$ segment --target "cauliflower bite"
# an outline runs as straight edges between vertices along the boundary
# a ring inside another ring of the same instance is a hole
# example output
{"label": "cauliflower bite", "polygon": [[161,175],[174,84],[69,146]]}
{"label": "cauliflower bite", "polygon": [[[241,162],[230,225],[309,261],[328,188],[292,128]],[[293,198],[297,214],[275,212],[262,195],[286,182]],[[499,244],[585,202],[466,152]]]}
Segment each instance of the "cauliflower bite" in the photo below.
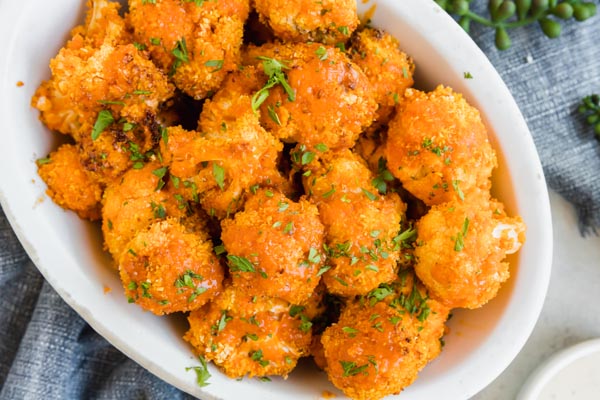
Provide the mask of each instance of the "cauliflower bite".
{"label": "cauliflower bite", "polygon": [[411,273],[404,271],[399,279],[388,285],[383,285],[357,300],[350,301],[342,312],[339,321],[326,329],[321,338],[326,364],[325,369],[331,382],[349,397],[358,400],[373,400],[399,393],[416,379],[419,371],[430,361],[439,355],[441,348],[440,340],[445,331],[445,324],[448,314],[448,308],[434,300],[428,298],[424,289],[413,278]]}
{"label": "cauliflower bite", "polygon": [[236,69],[240,54],[244,24],[249,12],[249,0],[188,1],[174,0],[157,0],[152,2],[141,0],[129,0],[129,22],[133,29],[135,40],[150,51],[151,57],[161,69],[171,77],[177,88],[196,99],[203,99],[219,87],[227,73]]}
{"label": "cauliflower bite", "polygon": [[242,62],[257,66],[270,78],[267,84],[257,92],[253,100],[256,109],[260,106],[262,125],[279,139],[289,142],[299,142],[311,148],[321,143],[332,149],[351,148],[361,132],[372,123],[377,106],[370,83],[364,73],[342,53],[339,49],[314,43],[301,44],[267,44],[259,47],[249,46]]}
{"label": "cauliflower bite", "polygon": [[404,53],[400,49],[398,40],[389,34],[379,29],[366,28],[352,36],[350,51],[349,50],[351,60],[362,69],[372,85],[376,100],[379,106],[376,117],[376,125],[387,124],[394,109],[404,96],[405,90],[413,85],[414,64],[410,58]]}
{"label": "cauliflower bite", "polygon": [[69,144],[64,144],[57,150],[51,153],[48,158],[37,161],[39,176],[44,180],[48,187],[46,192],[56,204],[66,209],[75,211],[81,218],[95,220],[100,219],[100,203],[102,195],[102,189],[100,185],[86,169],[81,164],[76,146]]}
{"label": "cauliflower bite", "polygon": [[133,302],[157,315],[196,310],[212,299],[221,291],[224,271],[213,252],[213,246],[204,231],[189,232],[175,217],[152,223],[148,230],[140,231],[128,244],[119,261],[120,274],[126,296]]}
{"label": "cauliflower bite", "polygon": [[465,202],[456,200],[433,206],[428,213],[417,222],[418,239],[415,254],[416,259],[415,270],[419,278],[428,289],[431,295],[449,307],[478,308],[496,296],[501,284],[509,278],[509,264],[504,259],[506,255],[516,252],[524,241],[525,226],[520,217],[508,218],[503,209],[503,205],[495,200],[490,200],[484,196],[468,198]]}
{"label": "cauliflower bite", "polygon": [[492,170],[497,164],[495,153],[488,140],[487,131],[481,120],[478,110],[468,104],[464,98],[450,88],[439,86],[432,92],[426,93],[408,88],[396,115],[389,124],[386,152],[389,170],[397,177],[408,191],[428,205],[440,204],[455,199],[463,199],[480,190],[489,191],[491,184],[490,179]]}
{"label": "cauliflower bite", "polygon": [[161,190],[165,184],[167,169],[154,162],[145,164],[141,169],[131,169],[124,174],[121,179],[108,186],[104,193],[102,205],[102,230],[106,247],[112,255],[114,259],[118,261],[125,250],[130,240],[139,232],[148,228],[154,221],[170,216],[183,217],[185,214],[173,194],[166,190]]}
{"label": "cauliflower bite", "polygon": [[234,213],[243,206],[243,198],[250,190],[264,184],[282,186],[283,180],[277,168],[277,160],[283,145],[261,127],[258,117],[252,110],[251,105],[250,90],[245,89],[244,82],[249,79],[244,75],[247,71],[243,71],[229,76],[220,91],[216,93],[212,100],[206,100],[199,122],[201,133],[186,131],[180,127],[172,127],[168,129],[168,139],[161,141],[161,152],[165,161],[170,167],[171,174],[188,182],[183,194],[188,200],[199,201],[204,209],[210,214],[222,218]]}
{"label": "cauliflower bite", "polygon": [[233,286],[228,286],[217,298],[202,308],[190,313],[189,318],[190,328],[183,338],[193,345],[196,351],[208,361],[213,361],[229,377],[236,378],[272,375],[279,375],[286,377],[295,367],[300,357],[308,356],[312,333],[310,320],[314,317],[320,299],[317,293],[311,297],[310,304],[303,306],[293,305],[281,299],[263,296],[252,296]]}
{"label": "cauliflower bite", "polygon": [[[310,195],[309,199],[318,206],[320,218],[326,228],[326,239],[327,265],[331,267],[323,276],[328,291],[336,295],[349,296],[364,294],[384,283],[393,281],[396,276],[397,264],[400,252],[399,244],[395,239],[400,230],[400,224],[406,206],[394,192],[382,197],[372,184],[373,176],[363,160],[348,149],[337,153],[329,152],[324,154],[322,159],[313,161],[305,165],[310,174],[305,173],[303,178],[305,190]],[[307,156],[299,156],[306,160]]]}
{"label": "cauliflower bite", "polygon": [[319,283],[319,272],[325,258],[322,252],[324,228],[319,219],[317,207],[302,198],[298,203],[290,200],[281,193],[264,188],[248,199],[243,211],[237,213],[233,219],[222,221],[222,242],[228,254],[227,258],[234,286],[238,287],[246,293],[255,295],[262,294],[273,297],[278,297],[295,304],[305,303]]}
{"label": "cauliflower bite", "polygon": [[317,1],[311,0],[254,0],[254,6],[259,15],[260,21],[269,26],[277,37],[286,41],[301,42],[315,41],[330,44],[346,41],[357,27],[359,23],[357,12],[356,2],[351,0],[334,1],[330,0]]}
{"label": "cauliflower bite", "polygon": [[[106,40],[97,47],[93,47],[98,38],[87,40],[78,33],[59,53],[50,63],[51,73],[50,80],[43,82],[32,99],[32,105],[41,111],[40,118],[48,128],[73,136],[77,142],[85,135],[97,136],[109,123],[120,121],[130,124],[143,124],[148,114],[156,114],[160,105],[173,95],[173,87],[151,61],[132,44],[126,44],[116,41]],[[113,10],[114,7],[107,6],[99,11],[93,8],[92,14],[100,13],[104,10]]]}

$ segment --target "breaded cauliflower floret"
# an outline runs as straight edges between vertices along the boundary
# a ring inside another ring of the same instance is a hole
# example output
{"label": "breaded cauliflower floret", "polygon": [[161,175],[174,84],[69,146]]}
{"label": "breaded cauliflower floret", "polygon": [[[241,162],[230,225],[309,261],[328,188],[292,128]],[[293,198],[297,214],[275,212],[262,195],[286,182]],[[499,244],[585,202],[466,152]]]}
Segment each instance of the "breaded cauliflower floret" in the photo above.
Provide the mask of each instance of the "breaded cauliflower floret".
{"label": "breaded cauliflower floret", "polygon": [[327,152],[321,160],[313,161],[306,166],[311,173],[304,177],[304,186],[310,200],[318,206],[320,218],[326,228],[327,265],[332,267],[323,275],[328,291],[337,295],[348,296],[364,294],[384,283],[392,282],[396,276],[397,264],[400,253],[399,244],[395,239],[400,230],[400,225],[406,206],[396,194],[392,193],[382,196],[372,184],[373,176],[363,160],[348,149],[337,153]]}
{"label": "breaded cauliflower floret", "polygon": [[213,251],[213,246],[204,231],[189,232],[175,217],[153,223],[148,230],[140,231],[127,245],[127,251],[123,252],[119,261],[120,275],[127,298],[157,315],[196,310],[212,299],[221,291],[224,272]]}
{"label": "breaded cauliflower floret", "polygon": [[305,200],[294,202],[277,191],[266,189],[259,191],[247,200],[244,210],[237,213],[234,218],[222,221],[222,242],[228,253],[228,263],[234,286],[238,287],[246,293],[255,295],[262,294],[273,297],[278,297],[295,304],[304,303],[309,298],[319,282],[320,278],[318,274],[325,258],[322,252],[324,228],[319,219],[317,207]]}
{"label": "breaded cauliflower floret", "polygon": [[365,28],[354,35],[351,41],[350,54],[351,60],[361,68],[371,83],[375,94],[375,98],[379,106],[376,118],[376,125],[387,124],[396,105],[403,99],[405,90],[413,85],[413,76],[415,67],[413,61],[400,49],[398,40],[388,33],[379,29]]}
{"label": "breaded cauliflower floret", "polygon": [[283,145],[260,126],[258,115],[251,110],[251,90],[245,90],[246,71],[230,74],[219,92],[204,105],[199,124],[200,132],[187,131],[179,127],[169,127],[167,144],[161,140],[161,152],[165,161],[170,167],[171,174],[184,180],[185,186],[182,193],[189,201],[199,201],[208,214],[222,218],[234,213],[243,206],[244,196],[259,185],[282,185],[283,179],[277,169],[277,160]]}
{"label": "breaded cauliflower floret", "polygon": [[151,2],[140,0],[129,0],[129,21],[134,31],[135,41],[149,49],[152,58],[161,69],[170,76],[179,89],[196,99],[203,99],[219,87],[227,73],[235,69],[239,60],[239,50],[242,43],[243,27],[249,12],[249,0],[192,1],[170,0],[158,0]]}
{"label": "breaded cauliflower floret", "polygon": [[66,47],[76,47],[81,46],[81,40],[93,48],[98,48],[104,43],[108,43],[114,45],[131,43],[131,37],[125,21],[119,14],[121,5],[118,1],[100,0],[88,0],[86,4],[87,10],[86,16],[84,24],[76,27],[71,31],[72,40],[68,43]]}
{"label": "breaded cauliflower floret", "polygon": [[207,360],[212,361],[228,376],[234,378],[274,375],[286,377],[295,367],[299,358],[308,355],[312,333],[310,320],[314,317],[315,304],[319,303],[320,299],[318,295],[313,296],[306,307],[293,305],[283,300],[264,296],[251,296],[229,285],[215,300],[189,315],[190,329],[183,338],[194,346],[195,350]]}
{"label": "breaded cauliflower floret", "polygon": [[100,218],[100,203],[102,195],[102,187],[83,166],[80,161],[77,146],[66,144],[53,151],[46,160],[38,160],[38,174],[46,183],[48,187],[46,192],[54,202],[63,208],[75,211],[81,218],[95,220]]}
{"label": "breaded cauliflower floret", "polygon": [[120,258],[123,252],[127,250],[127,245],[138,232],[145,230],[155,221],[169,216],[182,217],[186,214],[172,193],[163,188],[165,184],[167,168],[161,166],[156,162],[146,163],[141,169],[131,169],[124,174],[121,179],[114,182],[106,188],[103,198],[102,217],[102,229],[106,247],[117,262]]}
{"label": "breaded cauliflower floret", "polygon": [[425,290],[413,280],[412,274],[405,272],[402,278],[389,285],[382,285],[360,300],[351,301],[343,310],[338,322],[327,328],[323,334],[321,341],[323,345],[327,373],[330,381],[348,396],[358,400],[376,400],[392,394],[398,394],[415,380],[420,370],[430,361],[439,355],[441,348],[440,340],[446,330],[444,324],[448,315],[448,309],[436,301],[427,298]]}
{"label": "breaded cauliflower floret", "polygon": [[321,143],[332,149],[351,148],[361,132],[372,123],[377,107],[370,83],[364,73],[341,52],[336,48],[315,43],[302,44],[268,44],[258,47],[250,46],[244,56],[244,62],[254,65],[268,75],[272,67],[278,67],[284,75],[293,93],[292,98],[280,83],[269,89],[269,94],[260,108],[263,126],[281,140],[300,143],[312,148]]}
{"label": "breaded cauliflower floret", "polygon": [[357,27],[359,22],[357,15],[356,1],[348,0],[337,1],[329,0],[318,1],[310,0],[255,0],[254,5],[259,15],[260,21],[269,26],[277,37],[285,41],[304,42],[313,41],[331,44],[335,44],[339,42],[345,42]]}
{"label": "breaded cauliflower floret", "polygon": [[450,307],[478,308],[496,296],[501,284],[509,278],[509,264],[504,260],[506,255],[516,252],[524,241],[525,226],[520,217],[508,218],[503,209],[503,205],[497,201],[482,197],[469,197],[465,202],[456,200],[433,206],[427,214],[419,220],[416,226],[418,234],[418,245],[415,250],[416,263],[415,271],[432,296]]}
{"label": "breaded cauliflower floret", "polygon": [[[78,142],[83,135],[91,136],[97,121],[111,118],[115,121],[123,121],[132,124],[143,124],[148,114],[156,114],[160,105],[173,95],[173,86],[167,82],[166,76],[132,44],[126,44],[111,38],[101,41],[97,32],[93,32],[96,36],[89,38],[80,35],[88,33],[81,27],[81,34],[76,35],[58,54],[50,63],[51,73],[50,80],[43,82],[32,99],[32,105],[41,111],[40,118],[50,129],[72,135]],[[106,10],[114,10],[113,6],[107,6],[99,10],[95,8],[90,11],[93,16],[87,19],[103,21],[101,13]]]}
{"label": "breaded cauliflower floret", "polygon": [[405,99],[401,102],[398,112],[389,125],[386,153],[389,169],[402,183],[409,192],[429,205],[438,204],[455,199],[462,199],[478,191],[489,191],[492,170],[497,164],[496,155],[489,142],[486,129],[482,122],[478,110],[468,104],[461,94],[455,92],[450,88],[439,86],[432,92],[426,93],[411,89],[406,91]]}

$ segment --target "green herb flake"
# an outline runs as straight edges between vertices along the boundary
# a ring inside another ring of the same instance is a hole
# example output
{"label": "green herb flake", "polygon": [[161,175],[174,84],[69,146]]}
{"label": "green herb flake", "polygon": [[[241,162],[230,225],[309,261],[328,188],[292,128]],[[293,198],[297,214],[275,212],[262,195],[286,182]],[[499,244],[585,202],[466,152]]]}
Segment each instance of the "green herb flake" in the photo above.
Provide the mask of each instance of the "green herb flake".
{"label": "green herb flake", "polygon": [[269,116],[277,125],[281,126],[282,124],[280,119],[278,115],[273,106],[269,105],[267,107],[267,111]]}
{"label": "green herb flake", "polygon": [[263,359],[263,353],[260,349],[249,353],[250,358],[254,361],[258,362],[262,367],[267,367],[265,366],[269,365],[269,361]]}
{"label": "green herb flake", "polygon": [[452,185],[458,196],[461,201],[464,201],[465,196],[459,185],[461,181],[459,180],[453,180],[452,183]]}
{"label": "green herb flake", "polygon": [[212,169],[213,175],[218,186],[221,190],[225,190],[224,189],[225,171],[224,168],[217,164],[218,163],[213,162],[213,167]]}
{"label": "green herb flake", "polygon": [[167,171],[167,167],[161,167],[152,171],[152,174],[158,177],[159,181],[155,190],[157,191],[161,190],[164,186],[166,182],[162,179],[165,177]]}
{"label": "green herb flake", "polygon": [[269,96],[269,90],[278,84],[281,85],[288,96],[289,101],[295,101],[295,93],[287,81],[283,70],[290,68],[283,62],[275,59],[262,56],[259,56],[258,59],[262,61],[263,71],[269,78],[266,84],[252,96],[251,103],[252,110],[256,113],[259,108]]}
{"label": "green herb flake", "polygon": [[319,46],[315,52],[315,53],[322,62],[328,58],[327,49],[323,46]]}
{"label": "green herb flake", "polygon": [[106,110],[101,110],[98,115],[95,123],[92,130],[91,137],[94,141],[99,138],[102,132],[115,121],[110,111]]}
{"label": "green herb flake", "polygon": [[377,199],[377,195],[376,195],[369,191],[363,188],[361,188],[361,190],[369,200],[374,201],[378,200]]}
{"label": "green herb flake", "polygon": [[215,72],[221,70],[224,64],[224,60],[209,60],[204,63],[204,64],[206,67],[213,68],[212,72]]}
{"label": "green herb flake", "polygon": [[464,79],[473,79],[473,77],[471,73],[469,72],[464,72],[463,77],[464,75]]}
{"label": "green herb flake", "polygon": [[175,58],[174,62],[169,73],[169,76],[173,76],[179,66],[183,63],[189,63],[189,58],[185,38],[183,38],[176,42],[176,47],[170,52]]}
{"label": "green herb flake", "polygon": [[331,269],[331,266],[324,266],[320,268],[317,274],[317,277],[322,275],[326,272]]}
{"label": "green herb flake", "polygon": [[362,366],[357,366],[355,362],[344,361],[340,361],[340,363],[343,369],[343,377],[355,376],[356,375],[360,373],[363,373],[364,375],[368,375],[368,372],[365,370],[368,368],[368,364],[360,365]]}
{"label": "green herb flake", "polygon": [[201,365],[199,366],[189,367],[185,368],[186,372],[190,370],[194,370],[196,374],[196,381],[199,387],[204,387],[209,385],[208,379],[211,377],[211,374],[209,373],[207,363],[203,356],[198,356]]}
{"label": "green herb flake", "polygon": [[234,272],[257,272],[254,266],[249,260],[244,257],[233,255],[227,255],[228,264],[231,271]]}
{"label": "green herb flake", "polygon": [[356,336],[356,335],[359,331],[356,329],[350,327],[344,326],[346,327],[342,327],[342,331],[347,334],[348,334],[348,336],[352,338]]}

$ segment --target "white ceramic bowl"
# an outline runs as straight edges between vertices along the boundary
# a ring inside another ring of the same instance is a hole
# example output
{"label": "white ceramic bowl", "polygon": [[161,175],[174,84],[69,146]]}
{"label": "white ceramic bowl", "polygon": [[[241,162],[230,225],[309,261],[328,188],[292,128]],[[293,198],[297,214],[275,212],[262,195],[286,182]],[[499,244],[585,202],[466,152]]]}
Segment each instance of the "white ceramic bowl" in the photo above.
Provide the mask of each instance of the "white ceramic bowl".
{"label": "white ceramic bowl", "polygon": [[[83,222],[73,213],[63,211],[44,195],[45,185],[37,176],[35,161],[56,147],[56,136],[49,133],[38,120],[38,112],[29,106],[30,99],[40,81],[49,76],[48,62],[65,42],[70,29],[82,20],[85,0],[21,1],[0,0],[0,108],[3,144],[0,148],[0,198],[3,209],[28,253],[44,276],[65,300],[98,332],[127,355],[164,380],[203,399],[316,399],[326,390],[339,394],[327,381],[324,373],[305,367],[294,372],[287,381],[276,379],[268,383],[248,379],[241,381],[230,380],[211,366],[210,385],[202,389],[196,386],[194,373],[184,368],[197,364],[188,345],[181,338],[187,325],[183,317],[158,318],[128,303],[123,295],[119,279],[102,248],[99,226]],[[520,214],[528,226],[527,241],[517,256],[511,259],[512,276],[497,298],[478,311],[455,311],[442,355],[423,370],[418,380],[403,393],[402,399],[463,399],[472,396],[498,376],[517,354],[533,329],[545,296],[550,274],[552,247],[551,216],[543,172],[529,131],[510,93],[487,59],[470,39],[432,0],[381,0],[365,3],[361,0],[358,5],[361,13],[371,9],[373,25],[387,30],[401,40],[402,48],[416,60],[418,87],[432,88],[439,83],[450,85],[481,110],[501,163],[494,176],[494,192],[507,206],[508,212]],[[474,79],[464,79],[464,72],[470,72]],[[113,290],[105,294],[105,286]],[[19,80],[25,85],[16,87]]]}

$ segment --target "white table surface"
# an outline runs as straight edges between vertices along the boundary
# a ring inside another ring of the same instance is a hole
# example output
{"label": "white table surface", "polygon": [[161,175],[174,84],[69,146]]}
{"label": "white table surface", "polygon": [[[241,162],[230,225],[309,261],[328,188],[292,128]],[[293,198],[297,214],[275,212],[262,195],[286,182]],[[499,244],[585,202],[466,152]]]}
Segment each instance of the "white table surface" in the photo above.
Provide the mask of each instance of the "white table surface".
{"label": "white table surface", "polygon": [[533,332],[523,349],[507,369],[494,382],[470,400],[509,400],[515,398],[519,390],[533,370],[549,357],[561,349],[588,339],[600,338],[600,237],[595,235],[581,236],[578,227],[576,213],[572,206],[556,193],[550,192],[550,200],[552,209],[554,253],[551,280],[543,309]]}

